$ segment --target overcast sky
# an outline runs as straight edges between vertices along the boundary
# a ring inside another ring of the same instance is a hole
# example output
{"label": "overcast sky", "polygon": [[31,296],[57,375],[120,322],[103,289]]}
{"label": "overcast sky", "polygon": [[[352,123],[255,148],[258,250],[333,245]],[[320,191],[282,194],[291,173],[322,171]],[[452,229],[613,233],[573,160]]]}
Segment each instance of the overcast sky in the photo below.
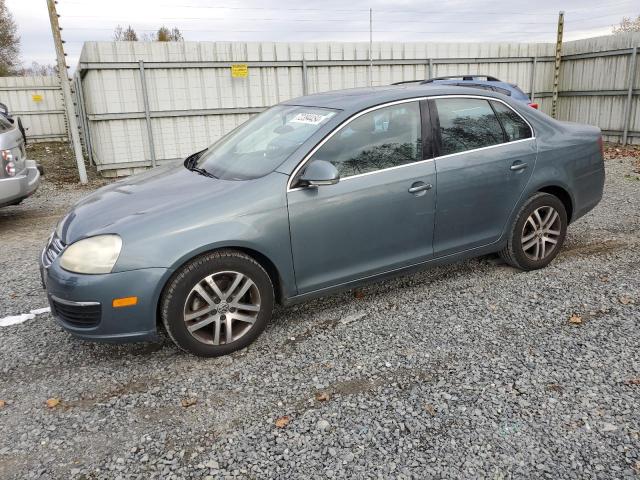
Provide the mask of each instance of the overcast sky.
{"label": "overcast sky", "polygon": [[[608,2],[600,0],[513,0],[506,2],[483,0],[428,1],[422,0],[367,0],[323,0],[312,2],[285,0],[278,1],[206,0],[59,0],[58,8],[69,65],[75,68],[84,41],[112,39],[115,25],[131,25],[140,34],[153,31],[163,24],[169,27],[178,26],[186,40],[293,41],[369,41],[369,8],[373,9],[373,41],[452,41],[477,42],[481,41],[546,42],[554,41],[558,10],[565,10],[565,40],[609,34],[613,25],[618,23],[623,16],[636,16],[640,14],[639,0],[615,0]],[[54,63],[55,57],[45,0],[5,0],[18,25],[23,63],[27,66],[33,61],[45,64]]]}

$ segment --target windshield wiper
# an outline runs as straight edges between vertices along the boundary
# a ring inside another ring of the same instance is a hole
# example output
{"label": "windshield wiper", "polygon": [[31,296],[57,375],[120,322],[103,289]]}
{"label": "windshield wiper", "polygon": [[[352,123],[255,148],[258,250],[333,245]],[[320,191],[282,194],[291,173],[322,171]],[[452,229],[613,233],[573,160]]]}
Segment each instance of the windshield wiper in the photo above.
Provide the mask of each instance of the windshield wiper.
{"label": "windshield wiper", "polygon": [[193,171],[207,177],[212,178],[217,178],[215,179],[219,178],[209,172],[205,169],[198,167],[192,166],[189,170]]}
{"label": "windshield wiper", "polygon": [[195,166],[198,160],[206,150],[206,149],[195,153],[186,158],[184,162],[184,165],[188,170],[193,171],[207,177],[212,178],[217,178],[217,177],[203,168]]}

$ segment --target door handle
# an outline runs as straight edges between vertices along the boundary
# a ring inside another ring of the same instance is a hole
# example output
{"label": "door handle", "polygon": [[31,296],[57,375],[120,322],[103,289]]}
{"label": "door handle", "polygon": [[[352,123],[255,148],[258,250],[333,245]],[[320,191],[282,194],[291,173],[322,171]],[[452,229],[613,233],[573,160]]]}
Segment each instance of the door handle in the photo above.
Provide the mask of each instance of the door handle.
{"label": "door handle", "polygon": [[512,164],[510,168],[513,171],[518,171],[526,169],[528,166],[528,164],[520,162],[518,162],[513,164]]}
{"label": "door handle", "polygon": [[408,192],[413,194],[429,190],[432,188],[432,184],[418,184],[420,185],[415,185],[409,188]]}

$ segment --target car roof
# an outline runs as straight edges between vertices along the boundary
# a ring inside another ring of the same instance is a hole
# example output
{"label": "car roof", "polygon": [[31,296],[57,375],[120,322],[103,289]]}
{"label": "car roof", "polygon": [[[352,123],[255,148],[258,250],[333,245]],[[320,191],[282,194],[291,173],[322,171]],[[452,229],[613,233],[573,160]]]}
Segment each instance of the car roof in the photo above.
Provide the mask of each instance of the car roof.
{"label": "car roof", "polygon": [[295,98],[282,102],[282,104],[321,107],[349,111],[359,111],[366,108],[384,103],[413,98],[447,95],[465,95],[489,97],[505,100],[506,96],[490,91],[480,91],[476,88],[470,88],[458,86],[449,86],[445,84],[428,84],[424,85],[402,84],[376,87],[354,88],[350,89],[329,91]]}

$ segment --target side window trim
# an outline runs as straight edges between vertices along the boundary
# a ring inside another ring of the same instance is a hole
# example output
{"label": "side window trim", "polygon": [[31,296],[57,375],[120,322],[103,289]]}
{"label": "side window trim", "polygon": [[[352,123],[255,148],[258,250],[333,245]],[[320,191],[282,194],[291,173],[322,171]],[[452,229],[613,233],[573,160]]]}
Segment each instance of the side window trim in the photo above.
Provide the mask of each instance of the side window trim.
{"label": "side window trim", "polygon": [[510,140],[503,122],[497,112],[495,108],[494,102],[498,102],[498,100],[494,99],[489,101],[489,105],[490,104],[501,126],[502,126],[505,138],[505,143],[511,143],[514,141],[526,140],[528,139],[535,138],[535,133],[532,127],[527,120],[523,117],[516,111],[504,102],[499,102],[503,104],[507,108],[511,111],[515,113],[519,118],[523,120],[529,129],[530,136],[524,139],[514,140]]}
{"label": "side window trim", "polygon": [[431,130],[433,141],[433,158],[437,158],[442,156],[442,141],[440,131],[440,124],[435,99],[429,99],[428,101],[430,116]]}
{"label": "side window trim", "polygon": [[[432,125],[434,154],[432,158],[435,160],[442,158],[459,155],[486,149],[500,147],[509,144],[520,142],[535,140],[535,131],[529,121],[518,112],[505,102],[500,99],[491,97],[486,97],[479,95],[445,95],[441,96],[434,96],[427,99],[429,105],[430,117]],[[436,99],[445,99],[447,98],[468,98],[483,99],[487,101],[491,107],[503,131],[504,138],[502,143],[494,145],[467,150],[450,154],[442,155],[442,140],[441,140],[439,119],[435,102]],[[491,101],[500,102],[516,114],[523,120],[530,130],[531,136],[527,138],[511,141],[507,139],[506,133],[498,115],[497,115]]]}
{"label": "side window trim", "polygon": [[503,142],[501,143],[509,143],[510,141],[505,128],[500,118],[495,109],[493,102],[489,101],[488,100],[489,105],[501,128],[503,136]]}
{"label": "side window trim", "polygon": [[[421,97],[408,98],[384,103],[366,108],[363,110],[354,114],[338,125],[330,132],[316,145],[307,153],[293,171],[287,184],[287,191],[294,191],[303,187],[294,186],[303,169],[316,152],[328,141],[351,123],[351,122],[364,115],[377,110],[396,105],[413,102],[417,103],[421,113],[420,102],[429,98],[421,95]],[[427,161],[423,159],[418,161],[374,171],[342,178],[340,181],[358,177],[362,175],[368,175],[386,171],[392,169],[401,168],[418,163]],[[420,115],[420,120],[422,123],[422,115]],[[433,159],[427,159],[430,161]]]}
{"label": "side window trim", "polygon": [[435,156],[434,134],[432,124],[429,104],[428,100],[419,100],[421,126],[422,144],[422,153],[420,161],[431,159]]}
{"label": "side window trim", "polygon": [[[529,121],[518,112],[505,102],[500,99],[493,97],[488,97],[481,95],[466,95],[442,95],[417,97],[393,101],[373,106],[356,113],[339,124],[305,155],[292,172],[287,183],[287,191],[299,190],[303,187],[293,187],[294,182],[315,152],[327,141],[352,121],[361,116],[372,111],[389,106],[405,103],[426,101],[429,106],[431,124],[433,155],[430,159],[423,159],[422,162],[434,161],[439,158],[463,154],[483,149],[499,147],[509,143],[513,143],[536,140],[535,131]],[[527,124],[530,129],[532,136],[528,138],[470,150],[446,155],[441,155],[440,145],[439,122],[434,100],[442,98],[476,98],[488,101],[497,101],[503,104],[513,111]],[[420,161],[363,174],[364,175],[376,174],[391,169],[402,168],[420,163]],[[345,179],[358,177],[357,176],[345,177]]]}

